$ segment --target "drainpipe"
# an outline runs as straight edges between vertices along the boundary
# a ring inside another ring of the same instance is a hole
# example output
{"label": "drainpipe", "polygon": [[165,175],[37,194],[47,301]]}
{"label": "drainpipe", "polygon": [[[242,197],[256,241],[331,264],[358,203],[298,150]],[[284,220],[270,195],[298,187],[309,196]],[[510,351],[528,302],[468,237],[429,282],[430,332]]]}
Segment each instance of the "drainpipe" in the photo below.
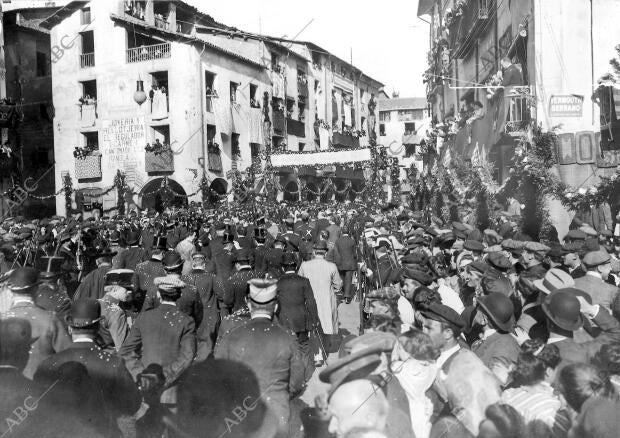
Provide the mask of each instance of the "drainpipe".
{"label": "drainpipe", "polygon": [[[594,92],[595,76],[594,67],[594,41],[593,18],[593,0],[590,0],[590,39],[591,39],[590,43],[591,47],[591,86],[592,90],[591,91],[591,96]],[[595,115],[594,104],[592,103],[591,111],[592,115],[592,127],[595,123]]]}
{"label": "drainpipe", "polygon": [[[200,88],[200,121],[201,125],[200,129],[201,133],[202,165],[203,175],[205,175],[207,171],[206,170],[207,163],[206,162],[207,156],[206,152],[205,131],[205,114],[204,116],[205,108],[205,95],[202,90],[206,90],[206,83],[203,88],[203,83],[205,80],[205,76],[202,67],[202,56],[206,48],[204,43],[201,51],[198,56],[198,76],[200,85],[199,90]],[[200,159],[198,161],[200,164]]]}

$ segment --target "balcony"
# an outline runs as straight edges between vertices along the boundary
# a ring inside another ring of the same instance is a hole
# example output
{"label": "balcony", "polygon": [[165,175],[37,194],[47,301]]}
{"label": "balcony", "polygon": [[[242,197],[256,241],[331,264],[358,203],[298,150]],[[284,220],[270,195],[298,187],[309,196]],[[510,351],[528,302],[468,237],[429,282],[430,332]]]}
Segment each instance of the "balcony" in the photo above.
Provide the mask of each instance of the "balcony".
{"label": "balcony", "polygon": [[171,52],[171,47],[170,43],[164,43],[147,46],[143,46],[129,49],[126,52],[126,63],[132,63],[153,60],[166,58],[170,58]]}
{"label": "balcony", "polygon": [[450,45],[453,59],[464,59],[470,51],[475,45],[478,38],[484,33],[489,31],[489,26],[486,26],[487,20],[491,19],[494,5],[494,0],[473,0],[465,9],[462,16],[454,22],[450,29],[450,34],[451,38]]}
{"label": "balcony", "polygon": [[75,177],[79,180],[90,180],[101,179],[102,175],[101,161],[102,157],[98,151],[95,151],[81,158],[75,158]]}
{"label": "balcony", "polygon": [[95,66],[95,62],[94,53],[83,53],[85,54],[80,54],[80,68],[88,68],[93,67]]}
{"label": "balcony", "polygon": [[305,137],[305,122],[296,120],[289,118],[286,119],[287,127],[287,133],[299,137]]}
{"label": "balcony", "polygon": [[286,129],[286,121],[284,113],[280,111],[273,111],[273,129],[276,134],[282,136],[287,132]]}
{"label": "balcony", "polygon": [[172,150],[168,149],[161,151],[156,152],[154,151],[145,151],[145,172],[149,174],[155,174],[174,173],[174,162]]}
{"label": "balcony", "polygon": [[341,133],[334,132],[332,139],[332,144],[333,142],[334,147],[353,148],[359,148],[359,138],[349,135]]}
{"label": "balcony", "polygon": [[531,121],[531,112],[530,108],[533,97],[529,86],[517,86],[505,89],[506,109],[506,116],[505,132],[511,136],[516,137],[520,137],[524,135],[528,129]]}

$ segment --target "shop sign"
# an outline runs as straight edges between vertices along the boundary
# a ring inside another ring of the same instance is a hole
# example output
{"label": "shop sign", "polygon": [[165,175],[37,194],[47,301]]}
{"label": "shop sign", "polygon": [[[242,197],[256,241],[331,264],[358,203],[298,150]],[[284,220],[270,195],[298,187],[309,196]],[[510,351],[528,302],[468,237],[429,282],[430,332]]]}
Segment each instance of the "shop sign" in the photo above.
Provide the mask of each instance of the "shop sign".
{"label": "shop sign", "polygon": [[583,106],[584,96],[576,95],[552,95],[550,99],[549,108],[549,117],[581,117],[583,112]]}

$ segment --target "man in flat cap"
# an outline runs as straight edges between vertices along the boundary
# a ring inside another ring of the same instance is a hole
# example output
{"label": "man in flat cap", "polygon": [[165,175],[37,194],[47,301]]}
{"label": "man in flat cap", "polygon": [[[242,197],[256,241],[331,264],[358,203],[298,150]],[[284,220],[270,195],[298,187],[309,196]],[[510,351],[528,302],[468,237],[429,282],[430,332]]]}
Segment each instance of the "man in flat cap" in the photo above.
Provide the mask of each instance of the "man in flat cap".
{"label": "man in flat cap", "polygon": [[192,364],[196,351],[196,327],[193,319],[177,308],[177,303],[181,296],[185,284],[175,277],[162,277],[156,280],[158,290],[157,295],[159,306],[141,313],[137,318],[119,352],[134,380],[138,380],[148,365],[156,364],[162,367],[165,380],[163,384],[163,391],[160,398],[160,402],[170,408],[174,408],[177,402],[176,385],[178,379],[187,368]]}
{"label": "man in flat cap", "polygon": [[105,277],[104,296],[99,301],[101,308],[100,334],[103,348],[111,353],[115,353],[120,349],[129,332],[130,325],[125,311],[121,306],[130,301],[132,297],[133,285],[134,271],[127,269],[113,269],[108,271]]}
{"label": "man in flat cap", "polygon": [[564,253],[563,258],[563,264],[562,269],[571,275],[575,279],[584,276],[586,272],[583,266],[580,255],[583,249],[583,241],[575,241],[564,244],[562,248]]}
{"label": "man in flat cap", "polygon": [[461,331],[464,326],[459,315],[452,309],[441,304],[432,303],[420,310],[420,317],[424,332],[430,336],[433,344],[442,352],[436,362],[440,370],[433,386],[431,398],[435,404],[435,416],[442,416],[449,412],[460,412],[458,420],[448,415],[435,423],[431,432],[431,436],[440,436],[434,435],[433,430],[445,428],[446,424],[457,421],[456,425],[465,429],[475,437],[478,433],[478,426],[485,417],[484,413],[487,406],[500,400],[501,390],[498,381],[494,375],[474,353],[460,346],[459,339]]}
{"label": "man in flat cap", "polygon": [[18,318],[28,321],[31,326],[31,341],[32,345],[28,362],[22,372],[27,379],[32,379],[37,366],[46,358],[56,352],[60,352],[69,346],[71,341],[64,325],[53,312],[46,311],[35,305],[34,299],[39,283],[38,272],[33,268],[25,267],[14,270],[9,277],[9,286],[13,296],[13,302],[11,308],[5,313],[0,316],[1,319]]}
{"label": "man in flat cap", "polygon": [[523,244],[523,250],[521,256],[521,262],[523,265],[527,274],[535,276],[538,278],[543,278],[546,272],[546,269],[542,263],[547,253],[550,249],[549,247],[538,242],[528,241]]}
{"label": "man in flat cap", "polygon": [[609,254],[603,249],[589,252],[584,256],[583,263],[587,270],[586,275],[575,279],[575,288],[582,290],[590,296],[593,304],[599,304],[609,311],[619,291],[618,287],[610,284],[605,281],[608,277],[611,271],[611,259]]}
{"label": "man in flat cap", "polygon": [[92,383],[96,386],[90,390],[102,397],[103,405],[101,406],[103,417],[107,423],[106,429],[119,433],[117,420],[122,417],[128,419],[136,413],[141,403],[141,397],[135,384],[125,365],[124,361],[118,356],[102,350],[95,341],[97,337],[101,320],[101,309],[98,301],[93,299],[85,298],[73,302],[68,320],[72,341],[68,348],[49,357],[38,366],[34,379],[45,386],[53,384],[59,369],[64,365],[71,362],[76,362],[85,366]]}
{"label": "man in flat cap", "polygon": [[243,363],[252,369],[257,376],[263,399],[278,417],[278,436],[284,437],[289,436],[289,399],[303,391],[305,384],[305,364],[294,334],[273,322],[273,317],[277,307],[277,282],[273,279],[251,279],[249,283],[248,304],[252,318],[245,323],[223,334],[215,348],[214,358],[232,360]]}

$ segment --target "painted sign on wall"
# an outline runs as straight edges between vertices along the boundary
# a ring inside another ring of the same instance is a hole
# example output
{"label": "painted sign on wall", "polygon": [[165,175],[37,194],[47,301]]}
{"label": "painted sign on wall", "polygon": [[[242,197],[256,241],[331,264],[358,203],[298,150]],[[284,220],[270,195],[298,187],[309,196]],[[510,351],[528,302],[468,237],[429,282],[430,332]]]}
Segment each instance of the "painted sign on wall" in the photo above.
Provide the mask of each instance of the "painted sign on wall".
{"label": "painted sign on wall", "polygon": [[142,153],[147,142],[146,137],[146,131],[145,118],[143,117],[130,117],[121,119],[107,120],[102,120],[101,143],[100,150],[103,156],[103,161],[102,165],[120,168],[124,168],[126,162],[135,161],[136,155]]}
{"label": "painted sign on wall", "polygon": [[576,95],[553,95],[550,97],[549,110],[549,117],[581,117],[583,112],[583,106],[584,96]]}

